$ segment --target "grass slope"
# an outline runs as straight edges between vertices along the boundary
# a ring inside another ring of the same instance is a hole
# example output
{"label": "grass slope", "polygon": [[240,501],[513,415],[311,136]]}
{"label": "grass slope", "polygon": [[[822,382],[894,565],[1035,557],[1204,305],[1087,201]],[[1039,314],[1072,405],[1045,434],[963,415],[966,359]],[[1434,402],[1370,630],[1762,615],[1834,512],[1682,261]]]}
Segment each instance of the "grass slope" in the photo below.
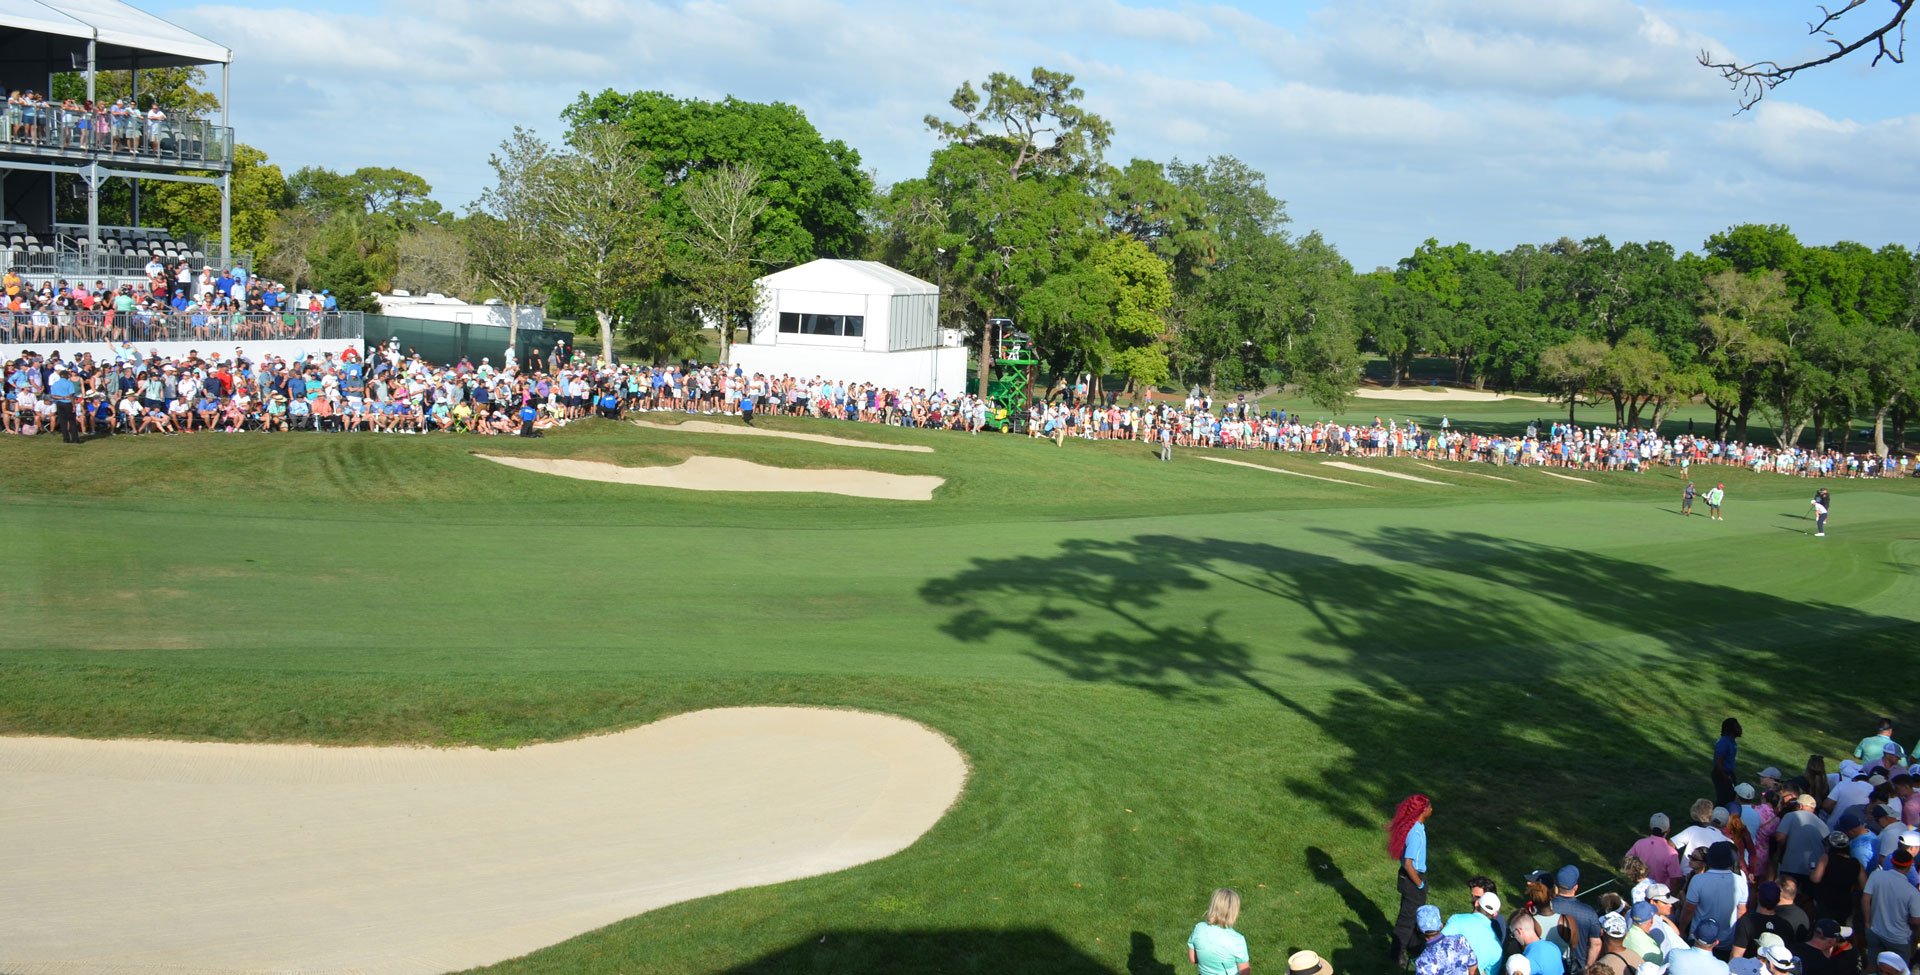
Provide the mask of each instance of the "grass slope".
{"label": "grass slope", "polygon": [[0,731],[79,735],[509,745],[640,723],[689,709],[741,703],[813,703],[902,713],[951,734],[975,764],[969,793],[924,841],[898,856],[841,874],[707,899],[644,915],[499,967],[511,972],[1169,972],[1208,888],[1231,883],[1249,894],[1242,924],[1258,960],[1313,946],[1346,972],[1382,969],[1394,894],[1378,828],[1394,798],[1415,788],[1436,796],[1434,877],[1448,910],[1464,908],[1463,879],[1578,861],[1603,874],[1654,808],[1676,812],[1704,788],[1708,753],[1722,715],[1746,717],[1745,766],[1850,749],[1863,715],[1893,708],[1899,681],[1856,679],[1899,666],[1920,629],[1920,492],[1908,484],[1838,482],[1833,535],[1809,538],[1805,481],[1728,470],[1729,521],[1681,520],[1673,475],[1588,474],[1584,484],[1513,469],[1363,462],[1444,482],[1432,486],[1331,469],[1301,456],[1236,455],[1236,459],[1370,484],[1364,489],[1179,458],[1157,465],[1144,448],[771,421],[793,429],[934,445],[933,455],[862,451],[801,442],[677,434],[595,422],[539,441],[484,441],[485,449],[650,464],[704,452],[790,466],[856,466],[949,478],[931,505],[792,495],[700,495],[548,478],[475,460],[476,439],[390,436],[140,438],[83,446],[0,440],[0,530],[11,543],[15,598],[0,638]]}

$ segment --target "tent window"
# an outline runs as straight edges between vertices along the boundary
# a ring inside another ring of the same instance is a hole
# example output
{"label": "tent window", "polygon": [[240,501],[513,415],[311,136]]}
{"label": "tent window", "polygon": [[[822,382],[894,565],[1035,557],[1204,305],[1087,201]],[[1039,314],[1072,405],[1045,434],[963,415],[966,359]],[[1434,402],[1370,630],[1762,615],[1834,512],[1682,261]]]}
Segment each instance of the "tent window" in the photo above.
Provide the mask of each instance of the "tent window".
{"label": "tent window", "polygon": [[844,337],[863,337],[864,317],[820,314],[780,313],[779,331],[783,333]]}

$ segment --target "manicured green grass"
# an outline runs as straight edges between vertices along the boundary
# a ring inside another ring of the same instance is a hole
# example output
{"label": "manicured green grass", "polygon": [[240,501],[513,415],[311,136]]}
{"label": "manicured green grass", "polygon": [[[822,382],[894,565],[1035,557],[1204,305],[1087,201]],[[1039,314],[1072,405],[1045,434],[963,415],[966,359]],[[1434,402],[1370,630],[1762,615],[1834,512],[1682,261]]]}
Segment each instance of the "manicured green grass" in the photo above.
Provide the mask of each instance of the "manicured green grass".
{"label": "manicured green grass", "polygon": [[[1463,879],[1578,861],[1601,878],[1655,808],[1677,813],[1700,792],[1720,717],[1744,718],[1743,767],[1850,750],[1865,716],[1895,708],[1920,618],[1920,485],[1838,481],[1831,537],[1809,537],[1807,481],[1720,468],[1731,496],[1726,523],[1678,518],[1674,475],[1585,474],[1587,485],[1502,467],[1432,470],[1404,460],[1365,463],[1445,482],[1431,486],[1322,467],[1311,458],[1257,454],[1235,458],[1370,485],[1367,489],[1203,462],[1194,450],[1161,465],[1140,445],[1037,442],[777,420],[771,426],[934,446],[926,455],[588,423],[539,441],[361,435],[129,438],[68,448],[48,440],[0,439],[0,514],[14,586],[0,640],[0,731],[73,735],[509,745],[631,725],[690,709],[756,702],[851,706],[907,715],[951,735],[974,765],[968,793],[931,834],[903,854],[840,874],[701,900],[650,913],[499,967],[516,973],[1183,971],[1184,937],[1213,885],[1240,886],[1256,964],[1312,946],[1346,972],[1382,970],[1394,895],[1379,829],[1394,799],[1415,788],[1436,796],[1434,877],[1447,910],[1464,908]],[[702,452],[789,466],[856,466],[949,478],[932,504],[802,495],[696,494],[562,480],[489,464],[475,450],[655,464]]]}

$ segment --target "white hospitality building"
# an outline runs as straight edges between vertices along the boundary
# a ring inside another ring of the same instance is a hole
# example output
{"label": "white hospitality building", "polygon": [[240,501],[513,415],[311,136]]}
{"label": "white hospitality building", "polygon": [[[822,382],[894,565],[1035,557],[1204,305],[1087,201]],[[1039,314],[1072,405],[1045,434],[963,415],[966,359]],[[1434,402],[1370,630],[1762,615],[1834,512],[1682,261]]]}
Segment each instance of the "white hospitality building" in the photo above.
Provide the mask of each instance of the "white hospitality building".
{"label": "white hospitality building", "polygon": [[895,389],[918,388],[962,392],[966,380],[967,352],[956,334],[944,332],[939,325],[939,289],[934,285],[883,264],[867,261],[820,259],[760,278],[761,307],[752,326],[750,342],[734,345],[731,360],[748,372],[871,383]]}

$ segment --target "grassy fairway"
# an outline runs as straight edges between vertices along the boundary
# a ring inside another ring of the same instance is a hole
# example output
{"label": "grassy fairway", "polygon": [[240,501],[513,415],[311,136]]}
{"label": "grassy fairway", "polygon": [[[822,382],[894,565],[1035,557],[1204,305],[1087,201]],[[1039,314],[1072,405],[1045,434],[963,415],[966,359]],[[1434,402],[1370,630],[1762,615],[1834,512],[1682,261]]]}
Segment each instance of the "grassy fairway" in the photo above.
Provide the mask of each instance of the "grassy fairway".
{"label": "grassy fairway", "polygon": [[[83,446],[0,440],[0,528],[12,543],[15,597],[0,637],[0,731],[83,735],[508,745],[630,725],[689,709],[741,703],[812,703],[898,712],[951,734],[975,765],[968,794],[925,840],[899,856],[837,875],[706,899],[642,916],[500,967],[511,972],[1169,972],[1211,886],[1241,886],[1256,965],[1311,946],[1347,973],[1382,969],[1394,894],[1379,828],[1393,799],[1414,788],[1436,796],[1434,878],[1447,911],[1464,909],[1463,879],[1578,861],[1602,876],[1655,808],[1677,813],[1700,792],[1720,717],[1745,719],[1744,768],[1850,750],[1864,715],[1893,708],[1920,617],[1920,485],[1838,481],[1832,536],[1810,538],[1806,481],[1727,470],[1729,521],[1678,518],[1674,476],[1589,474],[1584,484],[1523,470],[1364,462],[1445,483],[1415,484],[1264,453],[1235,458],[1368,486],[1337,484],[1200,461],[1193,450],[1158,465],[1146,449],[771,421],[795,429],[934,445],[930,455],[589,424],[534,442],[396,436],[131,438]],[[950,479],[930,505],[798,495],[704,495],[561,480],[472,459],[479,448],[637,464],[705,453],[791,466],[855,466]]]}

